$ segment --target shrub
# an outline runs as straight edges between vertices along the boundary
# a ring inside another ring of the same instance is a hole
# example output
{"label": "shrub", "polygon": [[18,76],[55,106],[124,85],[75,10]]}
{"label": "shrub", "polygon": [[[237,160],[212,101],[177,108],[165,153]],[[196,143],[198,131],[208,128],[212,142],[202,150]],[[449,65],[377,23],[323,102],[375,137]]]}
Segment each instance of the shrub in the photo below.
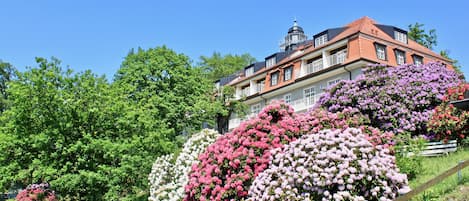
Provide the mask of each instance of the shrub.
{"label": "shrub", "polygon": [[[186,196],[185,200],[228,200],[232,199],[239,200],[245,199],[248,193],[249,187],[256,176],[267,168],[271,154],[270,150],[281,147],[295,140],[304,134],[309,133],[316,133],[323,129],[344,129],[351,126],[358,127],[368,120],[355,109],[345,109],[341,112],[333,113],[328,112],[322,109],[318,109],[304,114],[294,114],[292,108],[284,103],[275,102],[268,106],[256,117],[242,124],[232,132],[219,138],[214,144],[209,146],[205,153],[201,154],[199,158],[202,161],[197,165],[193,166],[190,176],[190,181],[186,188]],[[361,126],[362,130],[366,133],[366,137],[371,140],[375,144],[384,144],[389,143],[393,133],[382,133],[378,129],[367,126]]]}
{"label": "shrub", "polygon": [[444,98],[442,103],[434,109],[433,115],[431,117],[427,125],[428,129],[430,133],[429,138],[432,139],[447,141],[448,140],[458,139],[462,140],[468,136],[469,132],[469,127],[468,123],[469,119],[469,112],[460,110],[453,106],[450,101],[460,100],[464,100],[464,93],[469,90],[469,84],[460,84],[459,86],[452,88],[448,89],[448,91]]}
{"label": "shrub", "polygon": [[150,186],[150,195],[149,200],[157,201],[168,200],[182,200],[184,196],[184,187],[188,182],[188,175],[191,169],[192,164],[197,164],[198,162],[197,158],[199,154],[203,152],[209,144],[213,143],[220,135],[214,130],[205,129],[200,132],[193,135],[184,143],[183,148],[177,157],[172,154],[163,156],[158,158],[153,165],[152,171],[149,176]]}
{"label": "shrub", "polygon": [[249,187],[254,178],[268,166],[270,154],[270,150],[281,146],[295,140],[300,134],[299,125],[295,119],[293,109],[289,106],[279,102],[275,102],[270,105],[265,107],[255,118],[242,123],[230,133],[220,137],[214,144],[210,145],[204,153],[199,156],[200,163],[192,166],[192,170],[189,177],[189,183],[185,186],[186,196],[184,200],[240,200],[247,196]]}
{"label": "shrub", "polygon": [[25,190],[20,191],[16,198],[16,200],[21,201],[56,201],[57,199],[53,190],[49,189],[49,184],[47,183],[43,183],[39,184],[33,184],[29,185]]}
{"label": "shrub", "polygon": [[423,170],[422,163],[423,157],[418,154],[424,149],[426,140],[420,136],[411,136],[410,133],[405,133],[400,135],[395,136],[394,154],[396,158],[396,164],[399,168],[401,173],[405,173],[409,179],[415,178],[417,174],[421,173]]}
{"label": "shrub", "polygon": [[429,119],[433,108],[440,104],[447,89],[454,86],[461,81],[458,77],[458,74],[439,63],[430,63],[423,65],[405,65],[394,67],[388,67],[380,65],[373,65],[364,70],[363,74],[355,80],[349,81],[341,81],[335,86],[329,89],[320,99],[315,107],[323,107],[332,112],[340,111],[347,107],[355,108],[370,119],[370,125],[379,129],[396,133],[410,132],[414,135],[426,133],[426,123]]}
{"label": "shrub", "polygon": [[270,159],[270,167],[260,174],[254,181],[249,191],[249,200],[378,200],[392,200],[399,194],[409,191],[406,175],[399,173],[389,150],[380,145],[374,146],[368,141],[360,129],[348,128],[344,130],[323,130],[316,134],[306,135],[298,140],[287,145],[283,148],[273,150]]}

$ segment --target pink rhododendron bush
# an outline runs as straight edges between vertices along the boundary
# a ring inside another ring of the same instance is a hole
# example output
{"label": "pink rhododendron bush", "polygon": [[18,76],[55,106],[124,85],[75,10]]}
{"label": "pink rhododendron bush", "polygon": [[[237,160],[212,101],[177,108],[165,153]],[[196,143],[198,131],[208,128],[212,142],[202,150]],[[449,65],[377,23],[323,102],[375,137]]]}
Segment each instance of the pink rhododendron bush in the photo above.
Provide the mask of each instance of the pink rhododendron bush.
{"label": "pink rhododendron bush", "polygon": [[189,182],[185,189],[186,191],[186,196],[184,200],[240,200],[247,196],[249,187],[254,178],[261,172],[268,167],[270,154],[271,149],[282,147],[285,144],[296,139],[300,135],[299,124],[295,119],[293,110],[289,105],[275,103],[266,107],[259,113],[257,117],[248,121],[241,123],[241,125],[230,133],[222,136],[213,144],[209,146],[205,152],[199,156],[200,164],[192,166],[192,171],[189,176]]}
{"label": "pink rhododendron bush", "polygon": [[382,133],[377,129],[370,127],[361,126],[367,119],[356,110],[345,109],[341,112],[333,113],[318,109],[305,114],[295,114],[291,107],[283,103],[274,102],[265,108],[256,117],[245,122],[231,132],[217,139],[215,143],[209,146],[206,151],[199,156],[200,163],[193,165],[191,173],[189,175],[189,183],[185,186],[186,196],[184,200],[190,201],[195,200],[241,200],[247,198],[251,184],[258,175],[268,168],[271,156],[271,150],[279,148],[294,141],[305,134],[309,134],[313,135],[321,130],[332,128],[340,130],[345,129],[351,126],[356,127],[360,127],[364,132],[363,136],[370,140],[375,144],[381,144],[388,143],[393,133]]}
{"label": "pink rhododendron bush", "polygon": [[325,130],[315,134],[306,135],[284,147],[272,150],[272,155],[269,168],[257,176],[249,190],[249,200],[342,200],[392,200],[398,196],[398,192],[403,193],[409,191],[406,175],[399,173],[395,164],[395,160],[388,149],[380,145],[374,146],[368,141],[366,136],[360,129],[352,128],[347,129]]}
{"label": "pink rhododendron bush", "polygon": [[177,156],[171,154],[159,157],[154,163],[152,170],[149,176],[150,188],[150,196],[147,200],[154,201],[161,201],[165,200],[170,201],[178,201],[184,199],[184,187],[188,182],[188,175],[191,169],[192,164],[196,164],[199,162],[197,158],[202,152],[220,136],[215,130],[205,129],[200,132],[193,135],[184,143],[183,148]]}
{"label": "pink rhododendron bush", "polygon": [[19,193],[16,197],[16,201],[56,201],[57,199],[54,191],[49,188],[49,184],[47,183],[42,183],[40,184],[32,184],[28,186],[27,187],[27,188],[19,192]]}

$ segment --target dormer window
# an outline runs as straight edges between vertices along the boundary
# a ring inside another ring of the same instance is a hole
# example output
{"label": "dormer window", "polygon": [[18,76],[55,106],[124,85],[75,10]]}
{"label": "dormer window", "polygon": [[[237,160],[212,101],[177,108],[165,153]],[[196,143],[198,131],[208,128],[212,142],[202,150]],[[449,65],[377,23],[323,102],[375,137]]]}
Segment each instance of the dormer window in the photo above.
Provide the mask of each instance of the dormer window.
{"label": "dormer window", "polygon": [[327,33],[323,34],[319,36],[316,37],[314,41],[315,41],[315,47],[321,46],[321,45],[325,44],[328,40]]}
{"label": "dormer window", "polygon": [[292,75],[293,67],[291,66],[284,69],[284,81],[288,81],[288,80],[292,79]]}
{"label": "dormer window", "polygon": [[278,71],[276,72],[271,74],[271,86],[274,86],[278,84],[279,73]]}
{"label": "dormer window", "polygon": [[250,76],[254,74],[254,67],[252,66],[245,69],[245,77],[246,77]]}
{"label": "dormer window", "polygon": [[276,57],[272,57],[266,60],[266,67],[268,68],[274,66],[276,63]]}
{"label": "dormer window", "polygon": [[395,49],[396,62],[398,65],[402,65],[405,64],[406,60],[405,62],[405,52],[397,49]]}
{"label": "dormer window", "polygon": [[394,36],[395,40],[399,41],[403,43],[406,43],[407,45],[407,33],[396,30],[394,32]]}
{"label": "dormer window", "polygon": [[422,65],[423,63],[423,57],[415,54],[412,55],[413,59],[415,65]]}

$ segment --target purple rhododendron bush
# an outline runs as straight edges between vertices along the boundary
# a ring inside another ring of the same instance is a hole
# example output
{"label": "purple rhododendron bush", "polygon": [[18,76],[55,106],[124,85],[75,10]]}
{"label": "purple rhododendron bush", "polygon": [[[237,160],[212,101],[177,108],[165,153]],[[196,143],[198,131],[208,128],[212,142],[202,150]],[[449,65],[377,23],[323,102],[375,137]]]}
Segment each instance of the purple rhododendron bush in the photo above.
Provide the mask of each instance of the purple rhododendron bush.
{"label": "purple rhododendron bush", "polygon": [[380,145],[374,147],[360,129],[348,128],[347,129],[323,130],[316,134],[306,135],[284,147],[272,150],[270,167],[257,176],[249,190],[249,200],[299,200],[392,200],[397,197],[399,192],[403,193],[409,191],[406,175],[399,173],[395,164],[395,160],[388,149]]}
{"label": "purple rhododendron bush", "polygon": [[387,67],[379,65],[369,66],[356,80],[346,81],[342,81],[327,91],[319,101],[315,107],[322,107],[326,108],[331,112],[337,112],[349,107],[355,108],[368,117],[370,121],[370,125],[379,129],[396,133],[410,132],[414,135],[417,135],[426,133],[426,125],[432,113],[433,108],[440,104],[444,95],[448,88],[457,86],[462,81],[457,73],[447,68],[443,65],[439,63],[429,63],[424,65],[405,65],[394,67]]}
{"label": "purple rhododendron bush", "polygon": [[266,107],[254,118],[244,122],[230,133],[220,137],[199,156],[200,163],[192,166],[192,170],[189,176],[189,183],[185,186],[186,196],[184,200],[239,200],[246,199],[251,185],[255,178],[269,166],[271,155],[271,150],[279,148],[294,141],[305,134],[313,135],[324,129],[333,129],[342,130],[352,126],[361,128],[364,137],[376,145],[387,144],[392,137],[392,133],[382,133],[378,129],[367,126],[360,126],[369,120],[357,110],[347,108],[340,112],[332,113],[319,109],[303,114],[295,114],[292,107],[280,102],[274,102]]}

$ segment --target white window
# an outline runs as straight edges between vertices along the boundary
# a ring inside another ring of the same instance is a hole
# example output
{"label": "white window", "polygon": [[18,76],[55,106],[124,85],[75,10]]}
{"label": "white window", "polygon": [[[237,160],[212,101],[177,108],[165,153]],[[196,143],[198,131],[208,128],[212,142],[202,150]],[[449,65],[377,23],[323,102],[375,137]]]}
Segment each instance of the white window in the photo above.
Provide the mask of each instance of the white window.
{"label": "white window", "polygon": [[304,89],[304,97],[306,105],[313,105],[315,103],[315,99],[316,91],[314,86]]}
{"label": "white window", "polygon": [[413,55],[414,64],[416,65],[420,65],[423,64],[423,57],[417,55]]}
{"label": "white window", "polygon": [[276,63],[276,59],[277,58],[273,57],[266,60],[266,66],[267,68],[275,65]]}
{"label": "white window", "polygon": [[257,92],[262,92],[264,88],[265,83],[265,79],[258,81],[257,84]]}
{"label": "white window", "polygon": [[396,49],[395,52],[396,57],[396,61],[398,65],[401,65],[405,63],[405,52]]}
{"label": "white window", "polygon": [[284,73],[284,81],[290,80],[292,77],[292,71],[293,67],[287,67],[289,68],[285,68]]}
{"label": "white window", "polygon": [[251,87],[247,86],[243,88],[242,91],[242,96],[249,96],[250,94],[250,88]]}
{"label": "white window", "polygon": [[379,44],[375,43],[376,54],[378,59],[382,60],[386,60],[386,46]]}
{"label": "white window", "polygon": [[316,38],[315,39],[315,47],[317,47],[324,44],[328,41],[327,34],[322,34],[324,35],[319,36]]}
{"label": "white window", "polygon": [[341,80],[341,78],[335,78],[337,79],[329,80],[327,84],[328,84],[328,87],[330,87],[340,82]]}
{"label": "white window", "polygon": [[291,94],[286,94],[285,96],[284,94],[284,99],[285,103],[290,104],[291,102]]}
{"label": "white window", "polygon": [[272,74],[271,75],[271,86],[274,86],[278,84],[278,74],[280,73],[276,72]]}
{"label": "white window", "polygon": [[246,77],[250,76],[254,74],[254,67],[248,67],[250,68],[246,68],[245,71],[245,75]]}
{"label": "white window", "polygon": [[251,113],[253,114],[257,114],[261,111],[261,107],[260,103],[252,105],[251,106]]}
{"label": "white window", "polygon": [[405,43],[407,43],[407,37],[406,33],[405,33],[398,31],[394,31],[394,38],[398,41]]}

